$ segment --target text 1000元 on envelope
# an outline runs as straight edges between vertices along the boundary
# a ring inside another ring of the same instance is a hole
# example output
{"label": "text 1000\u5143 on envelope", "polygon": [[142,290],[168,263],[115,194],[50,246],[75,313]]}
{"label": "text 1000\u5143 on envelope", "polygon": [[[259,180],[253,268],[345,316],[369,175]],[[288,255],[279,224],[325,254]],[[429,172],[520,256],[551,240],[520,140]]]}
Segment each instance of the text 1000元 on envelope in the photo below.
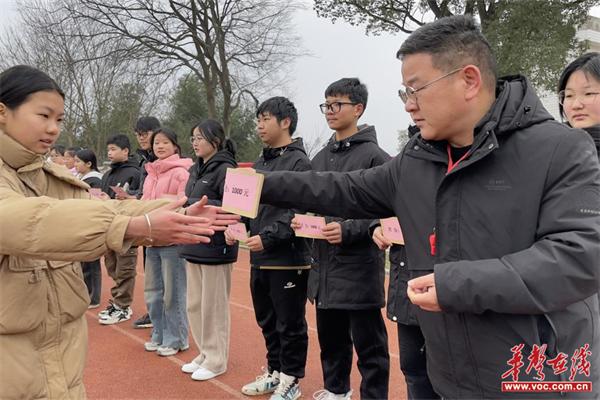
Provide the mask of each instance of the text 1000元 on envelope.
{"label": "text 1000\u5143 on envelope", "polygon": [[240,169],[227,168],[226,177],[224,187],[224,193],[221,208],[226,211],[251,218],[255,218],[257,216],[264,177],[262,174],[258,174],[251,170],[239,168]]}

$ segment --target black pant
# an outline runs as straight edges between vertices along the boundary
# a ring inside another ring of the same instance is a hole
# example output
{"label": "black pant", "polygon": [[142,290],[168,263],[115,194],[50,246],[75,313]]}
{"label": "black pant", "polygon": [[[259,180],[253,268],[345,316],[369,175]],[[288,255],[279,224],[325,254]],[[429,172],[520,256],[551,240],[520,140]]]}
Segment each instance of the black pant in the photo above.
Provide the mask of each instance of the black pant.
{"label": "black pant", "polygon": [[360,399],[387,399],[388,395],[389,373],[389,359],[387,333],[380,309],[356,310],[316,309],[317,325],[325,389],[335,394],[347,393],[350,389],[350,375],[352,366],[353,350],[353,344],[358,356],[357,365],[362,378],[360,389]]}
{"label": "black pant", "polygon": [[298,378],[304,377],[307,354],[308,342],[307,325],[305,317],[305,310],[307,295],[308,270],[263,270],[252,267],[250,283],[253,304],[257,323],[261,327],[267,349],[267,358],[270,371],[276,370]]}
{"label": "black pant", "polygon": [[405,378],[409,400],[440,399],[439,395],[434,391],[427,375],[425,345],[423,334],[419,326],[397,323],[400,358],[400,367]]}
{"label": "black pant", "polygon": [[101,270],[100,259],[89,262],[81,262],[84,281],[87,287],[90,298],[90,304],[100,304],[101,296]]}

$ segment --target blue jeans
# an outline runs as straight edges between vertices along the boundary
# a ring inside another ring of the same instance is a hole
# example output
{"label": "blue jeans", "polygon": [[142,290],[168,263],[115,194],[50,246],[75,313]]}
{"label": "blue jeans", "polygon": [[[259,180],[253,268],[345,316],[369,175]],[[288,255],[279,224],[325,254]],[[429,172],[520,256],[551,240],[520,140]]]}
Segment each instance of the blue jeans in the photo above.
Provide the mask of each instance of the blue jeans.
{"label": "blue jeans", "polygon": [[151,341],[162,346],[178,349],[184,349],[189,346],[188,337],[188,321],[186,311],[186,289],[187,283],[185,261],[179,257],[176,246],[167,246],[165,247],[150,247],[146,249],[145,280],[145,289],[144,294],[147,307],[153,326]]}

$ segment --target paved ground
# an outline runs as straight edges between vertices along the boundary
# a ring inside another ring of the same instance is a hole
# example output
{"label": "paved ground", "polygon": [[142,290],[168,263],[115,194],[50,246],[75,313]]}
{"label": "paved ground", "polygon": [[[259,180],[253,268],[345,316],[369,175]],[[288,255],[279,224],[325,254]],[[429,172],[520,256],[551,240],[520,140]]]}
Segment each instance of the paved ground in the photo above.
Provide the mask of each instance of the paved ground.
{"label": "paved ground", "polygon": [[[259,374],[261,366],[266,365],[264,341],[254,318],[249,288],[249,272],[248,251],[242,250],[232,275],[232,290],[230,306],[232,318],[232,330],[228,371],[215,379],[203,382],[194,381],[180,370],[181,365],[193,359],[198,353],[190,334],[190,350],[166,358],[144,351],[143,344],[148,338],[150,329],[134,330],[130,321],[118,325],[102,326],[97,323],[97,309],[87,311],[89,331],[89,350],[84,379],[89,399],[249,399],[241,393],[239,388]],[[307,317],[309,325],[309,351],[305,379],[300,383],[304,399],[312,399],[312,393],[322,388],[322,373],[319,360],[319,349],[315,326],[315,309],[308,302]],[[390,384],[390,399],[406,399],[406,388],[399,368],[397,334],[395,325],[386,320],[390,342],[391,369]],[[143,297],[143,267],[138,262],[138,276],[133,307],[135,319],[145,312]],[[353,399],[358,399],[360,379],[355,363],[352,376]],[[102,302],[104,306],[109,297],[109,291],[113,281],[104,273]],[[268,396],[255,397],[263,400]]]}

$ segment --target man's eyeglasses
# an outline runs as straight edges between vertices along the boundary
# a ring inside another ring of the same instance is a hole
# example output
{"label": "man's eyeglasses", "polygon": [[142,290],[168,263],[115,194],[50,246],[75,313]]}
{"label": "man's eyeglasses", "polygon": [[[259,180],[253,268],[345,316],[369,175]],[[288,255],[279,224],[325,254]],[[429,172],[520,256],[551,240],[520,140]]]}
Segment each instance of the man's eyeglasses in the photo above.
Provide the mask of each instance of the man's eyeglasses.
{"label": "man's eyeglasses", "polygon": [[328,111],[331,111],[333,113],[338,113],[343,105],[355,105],[359,103],[351,102],[333,102],[331,103],[323,103],[319,105],[320,109],[323,114],[327,114]]}
{"label": "man's eyeglasses", "polygon": [[405,105],[409,100],[417,104],[417,92],[421,91],[434,84],[435,83],[460,71],[464,68],[461,67],[431,81],[416,89],[408,86],[404,86],[404,89],[399,89],[398,94]]}
{"label": "man's eyeglasses", "polygon": [[150,133],[151,132],[145,131],[147,132],[135,132],[136,136],[143,139],[148,137]]}
{"label": "man's eyeglasses", "polygon": [[193,142],[200,142],[207,139],[203,138],[205,137],[199,136],[191,136],[190,139],[190,143],[193,144],[195,143]]}
{"label": "man's eyeglasses", "polygon": [[563,90],[558,93],[559,103],[564,106],[569,106],[573,104],[577,100],[583,105],[588,105],[592,104],[595,100],[599,93],[594,91],[588,91],[582,94],[576,94],[570,91],[566,92]]}

